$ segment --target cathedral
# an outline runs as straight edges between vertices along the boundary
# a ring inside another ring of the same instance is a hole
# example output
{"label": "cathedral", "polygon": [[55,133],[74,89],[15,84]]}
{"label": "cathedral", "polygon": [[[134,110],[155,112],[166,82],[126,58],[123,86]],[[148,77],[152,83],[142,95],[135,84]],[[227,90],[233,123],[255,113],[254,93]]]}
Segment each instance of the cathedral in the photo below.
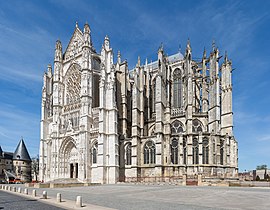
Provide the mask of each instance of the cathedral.
{"label": "cathedral", "polygon": [[139,182],[163,182],[180,180],[184,177],[195,177],[199,175],[211,179],[224,179],[238,178],[238,145],[233,133],[232,90],[232,64],[227,55],[221,56],[217,47],[213,43],[213,48],[208,56],[204,49],[201,59],[193,59],[190,41],[188,40],[184,55],[179,52],[171,56],[166,55],[162,46],[158,48],[156,61],[150,62],[146,61],[142,63],[139,57],[135,68],[129,69],[127,61],[122,59],[119,51],[115,60],[108,35],[104,40],[100,52],[97,52],[92,43],[90,26],[86,23],[81,31],[77,23],[75,29],[66,49],[64,51],[60,40],[56,41],[53,67],[49,64],[43,78],[41,117],[40,162],[39,180],[46,182],[61,179],[76,179],[81,182],[96,183]]}

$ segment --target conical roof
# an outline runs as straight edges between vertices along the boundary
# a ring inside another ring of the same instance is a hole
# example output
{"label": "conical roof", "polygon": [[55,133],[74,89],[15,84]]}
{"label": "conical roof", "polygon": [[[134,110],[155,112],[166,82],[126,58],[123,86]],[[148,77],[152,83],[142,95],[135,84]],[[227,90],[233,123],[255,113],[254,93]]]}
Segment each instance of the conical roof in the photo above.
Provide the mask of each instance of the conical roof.
{"label": "conical roof", "polygon": [[23,139],[21,139],[13,155],[13,159],[14,159],[20,160],[31,161],[31,159],[28,152],[24,142]]}

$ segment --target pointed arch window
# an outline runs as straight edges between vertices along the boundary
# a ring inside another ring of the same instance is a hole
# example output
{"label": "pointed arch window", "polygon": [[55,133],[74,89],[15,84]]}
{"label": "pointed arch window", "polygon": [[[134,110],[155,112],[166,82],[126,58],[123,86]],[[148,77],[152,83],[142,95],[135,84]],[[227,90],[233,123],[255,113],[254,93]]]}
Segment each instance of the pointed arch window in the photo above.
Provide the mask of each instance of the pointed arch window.
{"label": "pointed arch window", "polygon": [[203,131],[202,128],[202,123],[198,120],[196,119],[192,121],[192,132],[195,133],[202,132]]}
{"label": "pointed arch window", "polygon": [[202,147],[203,145],[203,164],[208,164],[209,162],[209,142],[207,138],[203,138]]}
{"label": "pointed arch window", "polygon": [[184,131],[183,126],[181,122],[177,120],[175,120],[171,125],[171,133],[174,134],[183,133]]}
{"label": "pointed arch window", "polygon": [[175,137],[171,142],[171,160],[172,164],[178,164],[178,141]]}
{"label": "pointed arch window", "polygon": [[181,108],[182,106],[182,77],[181,70],[178,68],[174,70],[173,77],[173,106],[176,108]]}
{"label": "pointed arch window", "polygon": [[131,165],[132,156],[131,143],[128,143],[126,146],[125,152],[126,152],[125,156],[126,154],[126,165]]}
{"label": "pointed arch window", "polygon": [[199,164],[199,152],[198,143],[198,139],[197,138],[193,138],[193,164]]}
{"label": "pointed arch window", "polygon": [[92,150],[92,163],[95,164],[97,163],[97,159],[98,149],[98,142],[97,142],[93,145]]}
{"label": "pointed arch window", "polygon": [[186,138],[183,138],[183,164],[187,164],[187,145]]}
{"label": "pointed arch window", "polygon": [[220,164],[223,165],[224,163],[224,140],[220,140]]}
{"label": "pointed arch window", "polygon": [[144,164],[155,164],[156,158],[155,159],[156,152],[155,143],[152,141],[148,141],[145,143],[144,150]]}

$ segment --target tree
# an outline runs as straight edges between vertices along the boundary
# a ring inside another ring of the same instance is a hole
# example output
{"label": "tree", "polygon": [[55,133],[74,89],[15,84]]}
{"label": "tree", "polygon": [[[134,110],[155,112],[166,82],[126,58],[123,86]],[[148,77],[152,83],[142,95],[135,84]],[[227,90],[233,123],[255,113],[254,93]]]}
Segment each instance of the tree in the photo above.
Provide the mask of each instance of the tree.
{"label": "tree", "polygon": [[39,180],[38,179],[39,169],[39,155],[35,156],[37,157],[32,157],[32,174],[35,181]]}
{"label": "tree", "polygon": [[258,165],[256,168],[256,170],[258,170],[267,169],[267,165]]}

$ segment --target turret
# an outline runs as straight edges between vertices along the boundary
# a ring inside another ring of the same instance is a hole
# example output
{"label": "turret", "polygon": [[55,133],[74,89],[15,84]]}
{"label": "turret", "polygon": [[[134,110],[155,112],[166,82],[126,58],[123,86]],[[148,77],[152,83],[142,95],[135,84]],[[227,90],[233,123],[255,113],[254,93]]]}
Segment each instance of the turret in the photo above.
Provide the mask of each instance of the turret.
{"label": "turret", "polygon": [[58,40],[56,41],[55,50],[55,56],[54,61],[57,62],[57,61],[60,62],[62,61],[62,45],[60,40]]}
{"label": "turret", "polygon": [[204,47],[204,49],[202,61],[202,112],[205,113],[208,111],[208,100],[207,83],[207,77],[206,68],[207,70],[206,64],[207,60],[206,55],[206,51]]}
{"label": "turret", "polygon": [[213,50],[210,55],[210,64],[209,75],[210,79],[209,92],[209,131],[212,132],[212,131],[217,132],[219,131],[220,113],[220,89],[219,70],[219,62],[218,64],[219,56],[219,51],[216,47],[215,49],[215,45],[213,42]]}
{"label": "turret", "polygon": [[233,122],[232,102],[232,83],[231,79],[232,75],[232,65],[231,61],[228,60],[227,53],[225,53],[224,63],[222,64],[221,71],[221,99],[222,97],[221,106],[221,134],[224,135],[229,134],[227,135],[232,136]]}
{"label": "turret", "polygon": [[187,104],[186,109],[187,127],[187,133],[191,133],[192,131],[192,120],[193,102],[193,84],[192,79],[193,74],[191,65],[192,59],[191,61],[192,55],[192,51],[190,41],[188,38],[185,54],[185,64],[187,75]]}
{"label": "turret", "polygon": [[92,46],[91,33],[90,35],[91,31],[90,28],[87,22],[86,22],[84,26],[84,30],[83,34],[84,38],[84,45],[87,46]]}

